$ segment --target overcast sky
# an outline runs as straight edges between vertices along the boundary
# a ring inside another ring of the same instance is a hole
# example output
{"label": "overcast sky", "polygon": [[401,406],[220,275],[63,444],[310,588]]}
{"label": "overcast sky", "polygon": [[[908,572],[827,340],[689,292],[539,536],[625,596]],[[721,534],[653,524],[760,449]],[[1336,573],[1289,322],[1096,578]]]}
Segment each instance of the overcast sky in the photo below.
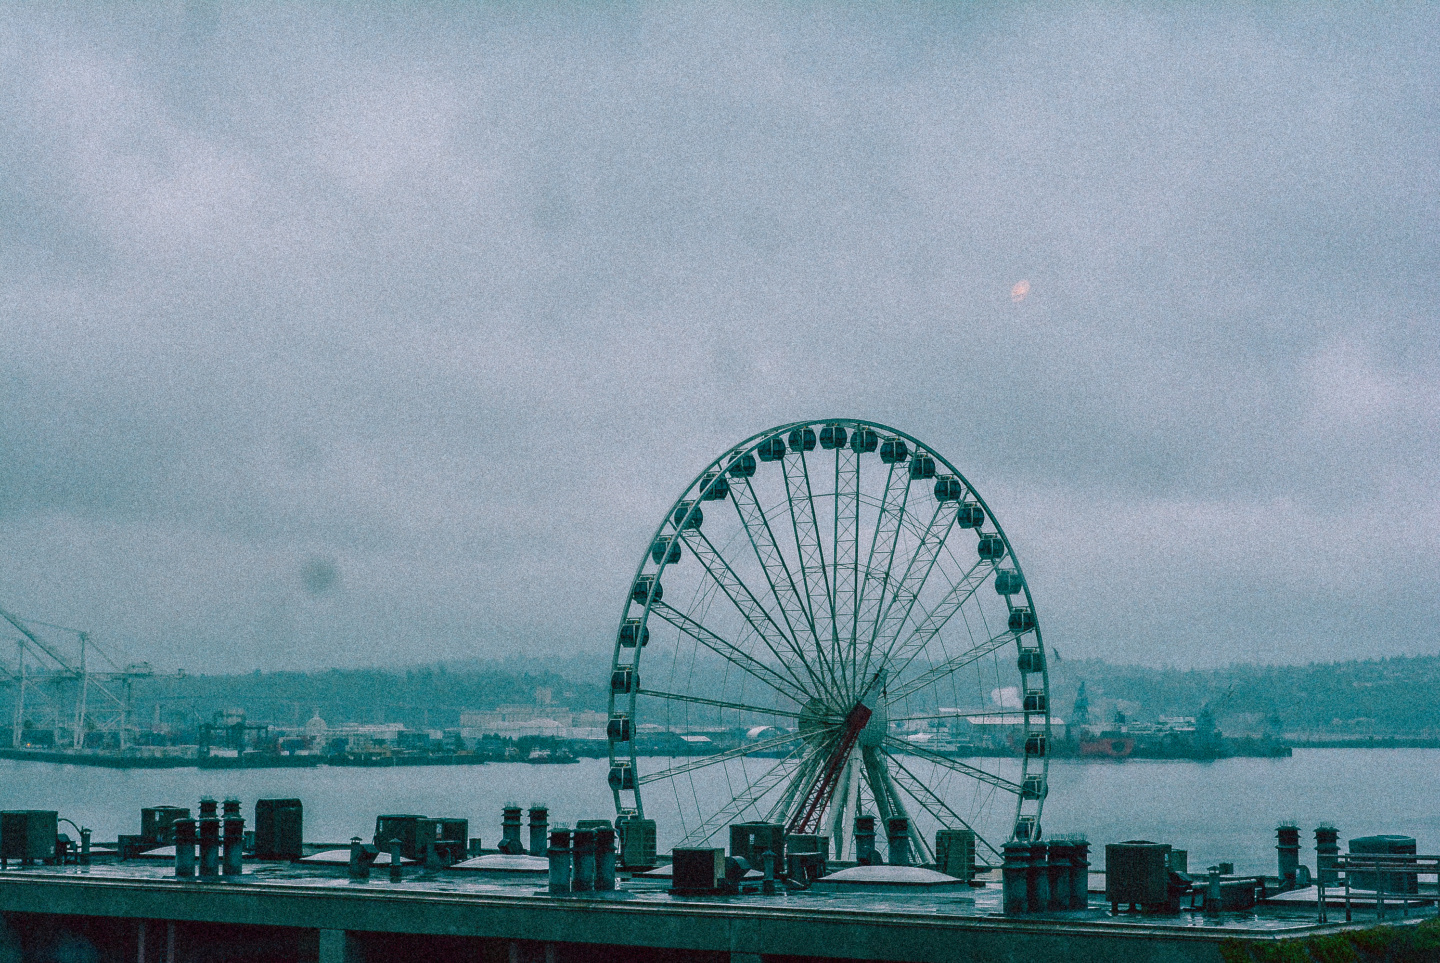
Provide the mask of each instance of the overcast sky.
{"label": "overcast sky", "polygon": [[793,418],[866,417],[907,429],[957,464],[994,507],[1027,570],[1047,642],[1065,655],[1185,665],[1436,653],[1440,610],[1440,13],[1435,6],[964,5],[470,4],[415,9],[158,3],[68,7],[10,3],[0,22],[0,607],[91,631],[131,657],[193,672],[406,663],[482,655],[608,652],[630,573],[662,513],[708,459],[748,434]]}

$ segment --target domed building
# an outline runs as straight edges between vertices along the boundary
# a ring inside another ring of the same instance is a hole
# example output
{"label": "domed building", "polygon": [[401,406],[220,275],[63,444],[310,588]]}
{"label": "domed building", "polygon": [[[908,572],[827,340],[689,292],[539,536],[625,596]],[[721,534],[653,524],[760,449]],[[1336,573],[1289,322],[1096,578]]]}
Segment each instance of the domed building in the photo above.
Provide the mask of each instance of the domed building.
{"label": "domed building", "polygon": [[312,717],[305,723],[305,736],[312,748],[323,748],[325,744],[329,730],[328,724],[320,716],[316,707]]}

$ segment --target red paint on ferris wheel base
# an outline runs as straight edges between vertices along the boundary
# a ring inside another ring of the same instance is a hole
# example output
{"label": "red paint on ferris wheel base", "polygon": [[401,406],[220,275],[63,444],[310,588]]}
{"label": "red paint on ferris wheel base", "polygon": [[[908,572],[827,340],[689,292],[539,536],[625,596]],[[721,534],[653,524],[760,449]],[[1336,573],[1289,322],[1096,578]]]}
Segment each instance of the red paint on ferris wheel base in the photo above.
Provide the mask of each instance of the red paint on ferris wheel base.
{"label": "red paint on ferris wheel base", "polygon": [[835,790],[837,781],[847,759],[872,715],[872,710],[859,701],[846,716],[844,734],[829,759],[823,777],[817,784],[806,805],[787,830],[788,834],[811,834],[815,832]]}

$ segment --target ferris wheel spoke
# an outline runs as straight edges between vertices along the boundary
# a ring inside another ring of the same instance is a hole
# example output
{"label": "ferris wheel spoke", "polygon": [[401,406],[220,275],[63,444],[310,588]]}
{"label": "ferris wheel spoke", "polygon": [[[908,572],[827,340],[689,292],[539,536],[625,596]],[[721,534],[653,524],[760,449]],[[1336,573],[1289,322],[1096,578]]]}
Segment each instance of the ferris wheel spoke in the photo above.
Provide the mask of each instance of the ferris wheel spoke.
{"label": "ferris wheel spoke", "polygon": [[[889,763],[895,767],[893,775],[896,782],[938,821],[945,826],[948,817],[961,827],[974,833],[977,840],[999,859],[1002,855],[998,850],[917,776],[892,753],[888,758]],[[943,811],[944,815],[936,811],[937,808]]]}
{"label": "ferris wheel spoke", "polygon": [[[777,637],[793,650],[796,642],[785,630],[705,534],[695,530],[680,533],[711,581],[715,583],[745,619],[753,625],[757,633],[769,643],[772,635]],[[768,625],[769,629],[762,629],[760,625]]]}
{"label": "ferris wheel spoke", "polygon": [[[817,691],[824,689],[819,677],[808,662],[792,637],[786,634],[770,613],[704,534],[693,529],[681,534],[709,578],[717,584],[723,593],[779,662],[793,672],[794,667],[774,642],[777,637],[790,651],[811,681]],[[807,687],[800,682],[802,692]]]}
{"label": "ferris wheel spoke", "polygon": [[[867,589],[867,607],[873,607],[868,633],[857,638],[857,644],[862,641],[871,647],[893,605],[902,582],[909,576],[918,556],[930,547],[925,543],[944,511],[944,503],[939,503],[922,529],[914,512],[906,512],[910,506],[908,497],[911,480],[906,472],[905,487],[898,504],[892,509],[893,521],[887,526],[886,539],[888,546],[884,571],[876,578],[873,571],[867,574],[877,590],[872,599]],[[895,565],[902,532],[909,532],[917,537],[915,549],[905,563],[905,570],[899,578],[895,578]],[[923,569],[928,572],[928,567],[922,562]]]}
{"label": "ferris wheel spoke", "polygon": [[808,735],[796,732],[748,744],[744,744],[733,749],[697,758],[694,761],[640,776],[637,781],[640,786],[727,762],[731,760],[791,744],[805,739]]}
{"label": "ferris wheel spoke", "polygon": [[853,636],[859,561],[859,487],[860,459],[857,453],[841,444],[835,448],[835,488],[832,551],[833,575],[832,580],[832,664],[844,666],[844,647]]}
{"label": "ferris wheel spoke", "polygon": [[1016,639],[1016,634],[1007,629],[986,641],[974,646],[953,658],[934,666],[887,693],[887,704],[893,704],[947,677],[962,668],[993,652]]}
{"label": "ferris wheel spoke", "polygon": [[886,745],[899,752],[920,757],[955,771],[975,780],[1017,795],[1021,794],[1022,788],[1019,784],[994,774],[916,745],[907,743],[892,736],[886,736]]}
{"label": "ferris wheel spoke", "polygon": [[[785,675],[751,655],[735,644],[717,634],[664,602],[654,602],[651,608],[651,612],[710,650],[776,691],[801,704],[807,701],[806,686],[790,671]],[[790,669],[782,660],[781,665]]]}
{"label": "ferris wheel spoke", "polygon": [[[802,447],[798,459],[788,458],[782,460],[790,516],[811,631],[818,661],[825,665],[825,644],[833,634],[834,610],[823,544],[820,537],[806,455]],[[834,682],[838,682],[833,662],[827,666],[827,673]],[[793,467],[798,462],[798,475]]]}
{"label": "ferris wheel spoke", "polygon": [[792,779],[786,790],[776,801],[767,815],[767,822],[789,825],[792,816],[792,809],[797,807],[804,791],[813,783],[818,769],[823,763],[825,756],[817,751],[805,756],[797,766]]}
{"label": "ferris wheel spoke", "polygon": [[856,606],[855,632],[850,641],[849,664],[858,674],[850,680],[851,696],[859,695],[859,645],[873,634],[878,622],[905,513],[911,479],[908,472],[897,462],[890,465],[885,494],[882,499],[862,580],[859,585]]}
{"label": "ferris wheel spoke", "polygon": [[884,653],[878,665],[882,669],[886,664],[895,641],[908,621],[920,594],[934,567],[941,547],[957,517],[955,502],[939,502],[919,540],[916,550],[909,560],[904,572],[896,583],[867,646],[861,677],[868,675],[874,649],[879,645]]}
{"label": "ferris wheel spoke", "polygon": [[[801,819],[802,811],[814,806],[816,796],[824,790],[823,784],[830,774],[828,770],[844,739],[844,734],[837,728],[826,738],[816,739],[812,745],[815,750],[811,755],[815,763],[809,770],[803,780],[798,780],[792,788],[801,790],[794,798],[792,804],[788,806],[784,823],[789,833],[809,831],[797,826],[797,821]],[[828,797],[820,806],[821,822],[825,807],[829,805]],[[833,784],[828,790],[833,794]]]}
{"label": "ferris wheel spoke", "polygon": [[[897,676],[903,672],[985,582],[993,566],[990,562],[982,560],[975,563],[959,580],[955,581],[944,597],[930,609],[904,642],[898,645],[892,644],[894,661],[898,663],[890,675]],[[890,663],[892,654],[888,651],[881,665]]]}
{"label": "ferris wheel spoke", "polygon": [[[757,559],[760,563],[772,596],[777,602],[798,658],[810,665],[804,653],[807,640],[816,638],[814,624],[796,586],[788,564],[776,541],[768,518],[760,505],[750,478],[744,478],[744,484],[731,486],[731,499]],[[817,648],[817,663],[821,653]],[[826,674],[822,665],[820,675]]]}
{"label": "ferris wheel spoke", "polygon": [[794,751],[781,759],[775,765],[751,781],[725,805],[688,833],[680,843],[680,847],[694,846],[704,843],[751,807],[755,807],[789,775],[784,770],[787,765],[795,761]]}
{"label": "ferris wheel spoke", "polygon": [[[798,711],[767,708],[735,702],[712,699],[691,695],[641,688],[636,691],[638,695],[685,703],[690,703],[737,710],[761,715],[778,716],[797,719],[803,714]],[[787,698],[795,698],[787,694]]]}

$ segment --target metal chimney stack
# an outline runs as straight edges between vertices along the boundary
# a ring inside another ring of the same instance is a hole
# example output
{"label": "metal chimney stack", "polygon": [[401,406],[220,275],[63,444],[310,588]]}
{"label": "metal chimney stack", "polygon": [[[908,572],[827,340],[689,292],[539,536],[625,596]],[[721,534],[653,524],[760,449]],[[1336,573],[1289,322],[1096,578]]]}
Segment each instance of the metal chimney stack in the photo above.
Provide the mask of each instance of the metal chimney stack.
{"label": "metal chimney stack", "polygon": [[891,817],[887,822],[889,853],[889,865],[904,866],[911,865],[911,858],[909,848],[909,820],[904,817]]}
{"label": "metal chimney stack", "polygon": [[500,852],[513,855],[518,854],[524,854],[526,850],[521,839],[521,817],[522,809],[518,806],[506,806],[503,811],[502,826],[502,838],[498,848]]}
{"label": "metal chimney stack", "polygon": [[173,821],[173,831],[175,843],[175,875],[181,878],[194,878],[195,872],[196,821],[192,819],[184,818]]}
{"label": "metal chimney stack", "polygon": [[528,810],[530,846],[529,851],[531,855],[542,856],[547,852],[548,823],[548,808],[542,805],[534,805]]}
{"label": "metal chimney stack", "polygon": [[1323,825],[1315,829],[1315,845],[1317,856],[1317,874],[1321,882],[1328,887],[1337,887],[1339,878],[1335,863],[1339,855],[1338,830],[1331,826]]}
{"label": "metal chimney stack", "polygon": [[1298,827],[1292,824],[1284,824],[1277,828],[1278,875],[1281,879],[1283,888],[1292,890],[1295,886],[1299,863],[1300,844]]}
{"label": "metal chimney stack", "polygon": [[199,873],[201,877],[219,876],[220,838],[221,823],[218,814],[218,803],[215,799],[207,798],[200,801],[199,836],[200,860]]}
{"label": "metal chimney stack", "polygon": [[876,820],[875,816],[857,816],[854,821],[854,835],[856,860],[860,863],[875,863]]}
{"label": "metal chimney stack", "polygon": [[223,818],[223,875],[241,875],[243,871],[244,823],[239,799],[229,798],[224,801]]}
{"label": "metal chimney stack", "polygon": [[547,853],[549,862],[549,892],[554,893],[569,893],[571,889],[571,830],[557,827],[550,832],[548,849]]}

